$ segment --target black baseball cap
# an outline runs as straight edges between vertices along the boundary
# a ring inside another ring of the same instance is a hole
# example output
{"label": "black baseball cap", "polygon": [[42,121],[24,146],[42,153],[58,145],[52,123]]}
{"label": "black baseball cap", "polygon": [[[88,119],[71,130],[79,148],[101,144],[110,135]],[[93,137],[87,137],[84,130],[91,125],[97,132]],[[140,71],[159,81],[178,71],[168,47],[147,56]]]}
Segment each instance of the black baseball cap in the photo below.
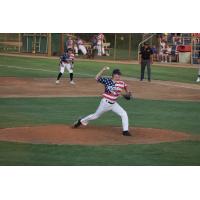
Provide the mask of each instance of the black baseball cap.
{"label": "black baseball cap", "polygon": [[69,51],[73,51],[73,49],[71,48],[69,48],[68,47],[67,52]]}
{"label": "black baseball cap", "polygon": [[118,74],[116,75],[121,75],[122,74],[120,70],[118,69],[114,69],[112,73],[112,76]]}

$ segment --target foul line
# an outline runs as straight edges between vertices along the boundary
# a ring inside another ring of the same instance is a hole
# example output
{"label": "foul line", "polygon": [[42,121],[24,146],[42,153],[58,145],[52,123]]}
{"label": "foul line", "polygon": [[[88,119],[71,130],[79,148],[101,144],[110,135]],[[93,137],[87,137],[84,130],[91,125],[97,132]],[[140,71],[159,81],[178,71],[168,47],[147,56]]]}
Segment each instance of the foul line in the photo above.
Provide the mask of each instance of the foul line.
{"label": "foul line", "polygon": [[[1,65],[0,63],[0,67],[4,67],[18,69],[30,70],[37,71],[51,72],[55,73],[59,71],[49,70],[43,69],[33,68],[25,67],[15,66],[11,65],[13,66],[9,65]],[[85,76],[89,77],[93,77],[96,75],[81,73],[76,73],[76,74]]]}

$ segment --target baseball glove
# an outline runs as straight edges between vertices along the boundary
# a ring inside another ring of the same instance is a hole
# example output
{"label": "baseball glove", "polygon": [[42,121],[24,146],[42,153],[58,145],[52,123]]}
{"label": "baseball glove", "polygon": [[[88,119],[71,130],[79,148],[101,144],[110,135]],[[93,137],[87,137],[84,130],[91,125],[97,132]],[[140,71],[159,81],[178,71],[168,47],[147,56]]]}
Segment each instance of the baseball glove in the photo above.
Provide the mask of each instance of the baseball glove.
{"label": "baseball glove", "polygon": [[129,92],[123,95],[122,96],[127,100],[131,100],[133,97],[131,92]]}

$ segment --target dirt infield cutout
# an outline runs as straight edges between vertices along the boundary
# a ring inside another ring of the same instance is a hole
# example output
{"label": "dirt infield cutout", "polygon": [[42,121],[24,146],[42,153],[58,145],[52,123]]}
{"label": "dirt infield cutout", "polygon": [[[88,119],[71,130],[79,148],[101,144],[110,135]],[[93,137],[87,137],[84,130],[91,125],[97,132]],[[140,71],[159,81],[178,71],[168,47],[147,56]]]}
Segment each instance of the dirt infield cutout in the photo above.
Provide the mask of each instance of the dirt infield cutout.
{"label": "dirt infield cutout", "polygon": [[167,130],[148,128],[130,128],[130,132],[134,135],[131,137],[125,137],[121,135],[121,127],[97,127],[91,126],[83,127],[76,129],[66,125],[43,125],[41,126],[26,127],[6,128],[0,129],[0,141],[6,141],[27,143],[38,144],[62,144],[85,145],[114,145],[137,144],[151,144],[167,142],[173,142],[180,141],[189,140],[192,138],[189,134]]}
{"label": "dirt infield cutout", "polygon": [[[94,78],[76,78],[76,85],[71,86],[65,78],[61,79],[61,83],[58,85],[55,84],[55,78],[26,78],[4,77],[0,77],[0,98],[4,97],[19,97],[17,98],[24,97],[67,97],[80,96],[88,97],[93,96],[101,96],[103,89],[102,84],[96,84]],[[191,100],[200,101],[200,85],[196,84],[179,83],[163,81],[153,81],[150,83],[146,82],[141,82],[137,80],[125,80],[128,84],[130,89],[133,93],[136,98],[148,99],[169,100]],[[90,86],[88,89],[88,84]]]}

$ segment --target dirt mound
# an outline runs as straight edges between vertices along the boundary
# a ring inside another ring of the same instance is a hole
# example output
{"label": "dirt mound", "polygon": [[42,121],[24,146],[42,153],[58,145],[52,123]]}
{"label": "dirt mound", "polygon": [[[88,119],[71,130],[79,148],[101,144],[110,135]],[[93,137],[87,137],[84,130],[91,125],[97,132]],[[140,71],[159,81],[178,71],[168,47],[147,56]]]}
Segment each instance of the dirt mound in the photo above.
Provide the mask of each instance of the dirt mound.
{"label": "dirt mound", "polygon": [[166,130],[147,128],[130,128],[130,132],[132,133],[133,137],[125,137],[121,135],[121,128],[117,127],[94,127],[92,126],[82,127],[78,129],[74,129],[66,125],[45,125],[43,126],[30,127],[26,127],[8,128],[0,129],[0,141],[7,141],[28,143],[39,144],[68,144],[91,145],[103,145],[126,144],[150,144],[166,142],[172,142],[190,139],[190,135],[184,133]]}

